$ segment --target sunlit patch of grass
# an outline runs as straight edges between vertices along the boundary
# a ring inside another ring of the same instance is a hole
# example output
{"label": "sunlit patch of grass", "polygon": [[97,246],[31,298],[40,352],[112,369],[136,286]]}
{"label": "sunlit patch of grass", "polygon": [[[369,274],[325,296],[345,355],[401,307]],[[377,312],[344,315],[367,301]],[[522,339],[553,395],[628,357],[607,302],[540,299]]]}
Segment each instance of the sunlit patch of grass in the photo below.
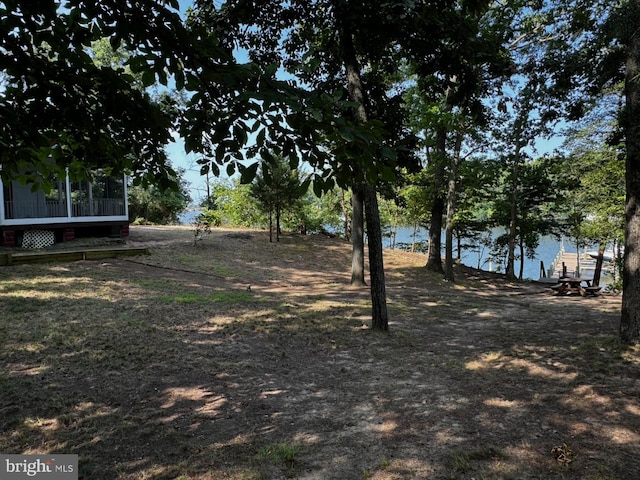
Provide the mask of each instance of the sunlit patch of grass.
{"label": "sunlit patch of grass", "polygon": [[176,283],[166,279],[137,279],[132,281],[133,284],[143,287],[147,288],[158,289],[164,289],[170,287]]}
{"label": "sunlit patch of grass", "polygon": [[254,302],[257,298],[247,292],[237,291],[233,291],[229,292],[219,292],[211,294],[203,295],[193,292],[178,293],[174,295],[164,295],[160,297],[160,301],[164,303],[184,303],[188,304],[193,303],[219,303],[223,304],[236,303],[243,303]]}
{"label": "sunlit patch of grass", "polygon": [[261,459],[265,459],[270,461],[287,465],[293,464],[296,460],[302,448],[298,445],[290,443],[276,443],[274,444],[270,444],[260,449],[257,456]]}
{"label": "sunlit patch of grass", "polygon": [[480,370],[490,368],[494,365],[500,360],[504,360],[504,356],[502,352],[496,351],[491,351],[481,355],[477,360],[473,360],[466,363],[465,367],[470,370]]}
{"label": "sunlit patch of grass", "polygon": [[217,265],[211,265],[210,269],[211,273],[218,276],[225,277],[231,277],[238,276],[237,270],[219,264]]}
{"label": "sunlit patch of grass", "polygon": [[257,460],[262,467],[263,473],[262,477],[266,479],[274,476],[274,469],[283,471],[284,475],[289,478],[295,477],[299,460],[298,459],[302,449],[300,445],[292,443],[274,443],[265,446],[258,451]]}

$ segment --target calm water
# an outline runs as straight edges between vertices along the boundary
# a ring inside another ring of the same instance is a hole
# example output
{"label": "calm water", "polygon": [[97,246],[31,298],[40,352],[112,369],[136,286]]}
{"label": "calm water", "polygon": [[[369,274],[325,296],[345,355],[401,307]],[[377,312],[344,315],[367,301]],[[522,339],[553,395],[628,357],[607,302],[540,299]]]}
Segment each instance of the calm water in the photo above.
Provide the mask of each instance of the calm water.
{"label": "calm water", "polygon": [[[525,262],[523,272],[523,278],[528,279],[538,279],[540,276],[540,261],[543,261],[545,269],[549,269],[553,261],[560,250],[561,242],[553,237],[542,237],[534,259],[525,258]],[[492,261],[489,257],[489,249],[485,247],[477,248],[463,248],[461,257],[462,263],[470,267],[486,270],[496,271],[499,267],[496,261]],[[406,227],[398,228],[396,239],[396,244],[403,243],[412,244],[413,228]],[[416,237],[416,241],[422,241],[426,246],[428,238],[428,231],[422,228],[417,231]],[[568,252],[576,252],[575,248],[565,242],[565,250]],[[385,247],[391,247],[392,243],[391,239],[387,237],[383,241]],[[519,260],[516,260],[516,274],[519,272],[520,264]],[[444,234],[441,241],[444,250]],[[499,232],[495,232],[494,236],[498,236]],[[454,248],[456,248],[455,239],[454,240]],[[504,265],[502,265],[502,271],[504,271]]]}

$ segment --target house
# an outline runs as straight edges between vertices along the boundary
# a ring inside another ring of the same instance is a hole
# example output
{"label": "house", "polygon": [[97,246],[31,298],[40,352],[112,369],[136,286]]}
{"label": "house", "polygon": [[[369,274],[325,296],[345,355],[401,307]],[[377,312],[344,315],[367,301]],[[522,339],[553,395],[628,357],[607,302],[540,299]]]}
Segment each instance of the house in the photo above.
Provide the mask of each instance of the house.
{"label": "house", "polygon": [[42,247],[58,242],[70,241],[78,237],[111,236],[126,237],[129,233],[128,211],[126,177],[111,177],[98,172],[92,180],[71,181],[68,175],[63,179],[53,180],[53,188],[47,192],[42,190],[32,191],[31,185],[24,185],[15,180],[7,183],[0,180],[0,246]]}

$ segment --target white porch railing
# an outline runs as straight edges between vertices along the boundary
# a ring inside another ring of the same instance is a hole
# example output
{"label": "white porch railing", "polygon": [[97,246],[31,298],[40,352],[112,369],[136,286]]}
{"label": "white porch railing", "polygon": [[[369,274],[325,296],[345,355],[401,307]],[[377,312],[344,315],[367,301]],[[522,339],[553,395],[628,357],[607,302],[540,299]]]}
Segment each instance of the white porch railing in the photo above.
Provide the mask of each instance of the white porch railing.
{"label": "white porch railing", "polygon": [[41,218],[67,217],[67,212],[66,202],[61,203],[57,201],[47,201],[43,202],[35,201],[5,201],[5,215],[6,219]]}
{"label": "white porch railing", "polygon": [[[36,218],[51,218],[68,217],[67,207],[66,202],[50,201],[5,201],[5,216],[6,220]],[[100,216],[125,216],[125,199],[93,199],[92,201],[72,202],[71,217]]]}
{"label": "white porch railing", "polygon": [[72,202],[72,217],[95,216],[120,216],[125,215],[125,203],[124,199],[94,199],[90,201]]}

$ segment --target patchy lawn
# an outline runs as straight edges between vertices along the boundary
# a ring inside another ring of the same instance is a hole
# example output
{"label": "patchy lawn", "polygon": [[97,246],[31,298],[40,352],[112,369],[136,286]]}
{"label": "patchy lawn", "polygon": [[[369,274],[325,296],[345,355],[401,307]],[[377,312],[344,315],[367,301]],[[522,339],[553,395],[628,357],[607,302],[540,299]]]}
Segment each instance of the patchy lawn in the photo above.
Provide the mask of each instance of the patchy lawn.
{"label": "patchy lawn", "polygon": [[185,227],[131,227],[130,245],[150,245],[151,255],[106,261],[0,267],[0,453],[74,453],[80,455],[80,478],[95,480],[131,479],[234,480],[294,478],[299,479],[545,479],[605,480],[639,478],[640,464],[640,350],[623,348],[617,343],[620,297],[554,297],[548,288],[532,283],[509,283],[497,276],[458,267],[456,285],[424,270],[425,257],[391,250],[385,253],[391,332],[386,334],[370,331],[368,291],[349,288],[350,247],[345,242],[320,236],[284,236],[279,244],[269,242],[266,232],[218,230],[194,247],[192,230]]}

